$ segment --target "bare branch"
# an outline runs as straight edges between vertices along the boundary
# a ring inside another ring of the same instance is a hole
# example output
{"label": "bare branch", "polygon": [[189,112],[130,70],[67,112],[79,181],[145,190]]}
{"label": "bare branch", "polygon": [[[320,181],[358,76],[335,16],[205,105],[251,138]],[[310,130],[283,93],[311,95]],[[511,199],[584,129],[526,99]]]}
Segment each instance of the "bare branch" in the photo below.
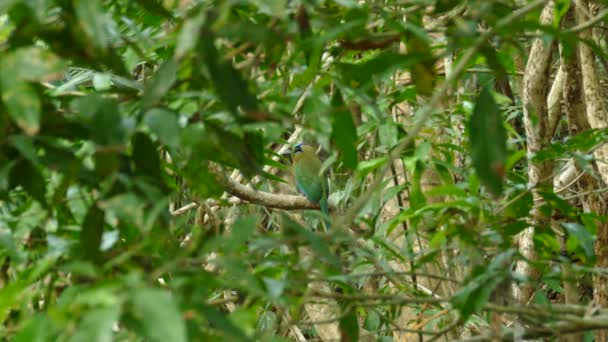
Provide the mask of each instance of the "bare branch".
{"label": "bare branch", "polygon": [[223,186],[225,191],[243,200],[254,204],[258,204],[267,207],[287,210],[310,209],[320,209],[319,205],[311,202],[303,196],[288,195],[282,194],[274,194],[253,189],[242,184],[229,177],[224,176],[217,168],[212,167],[211,169],[214,173],[218,182]]}

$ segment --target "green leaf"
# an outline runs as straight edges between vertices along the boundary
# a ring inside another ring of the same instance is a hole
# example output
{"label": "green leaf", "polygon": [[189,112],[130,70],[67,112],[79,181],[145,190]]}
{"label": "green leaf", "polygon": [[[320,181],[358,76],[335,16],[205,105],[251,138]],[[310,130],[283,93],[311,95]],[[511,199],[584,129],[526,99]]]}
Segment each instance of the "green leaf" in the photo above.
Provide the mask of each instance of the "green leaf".
{"label": "green leaf", "polygon": [[137,0],[138,3],[147,11],[152,14],[161,16],[172,20],[173,16],[172,12],[168,10],[163,6],[163,2],[159,0]]}
{"label": "green leaf", "polygon": [[35,165],[39,164],[40,162],[36,148],[34,145],[34,139],[31,137],[23,135],[11,135],[8,139],[15,148],[20,152],[22,156]]}
{"label": "green leaf", "polygon": [[207,306],[199,308],[205,317],[212,325],[216,329],[224,336],[230,341],[251,341],[243,332],[243,331],[236,326],[221,313],[215,309]]}
{"label": "green leaf", "polygon": [[575,222],[563,222],[562,225],[570,235],[567,240],[574,239],[574,245],[580,246],[588,259],[592,259],[594,256],[594,236],[587,230],[585,226]]}
{"label": "green leaf", "polygon": [[107,29],[109,26],[107,14],[103,10],[100,0],[73,0],[74,6],[80,26],[93,44],[99,49],[104,50],[108,47],[110,40],[110,36]]}
{"label": "green leaf", "polygon": [[201,28],[205,21],[206,15],[206,11],[199,11],[199,13],[195,16],[186,20],[179,34],[178,39],[176,45],[175,58],[180,61],[184,56],[193,49],[198,41]]}
{"label": "green leaf", "polygon": [[465,321],[473,314],[483,308],[490,298],[491,293],[496,287],[503,280],[505,276],[503,273],[498,273],[489,270],[467,281],[463,287],[458,290],[456,294],[452,297],[451,301],[455,308],[460,312],[462,321]]}
{"label": "green leaf", "polygon": [[518,218],[525,217],[529,215],[533,205],[533,196],[531,192],[526,189],[516,192],[508,198],[509,205],[505,208],[504,215],[511,218]]}
{"label": "green leaf", "polygon": [[79,245],[81,253],[85,259],[94,263],[100,261],[100,249],[105,222],[104,213],[95,202],[89,209],[82,224],[82,229],[80,233],[80,245]]}
{"label": "green leaf", "polygon": [[96,175],[100,178],[104,178],[114,174],[115,171],[119,168],[120,164],[120,155],[114,151],[102,151],[96,151],[93,157],[95,165],[95,171]]}
{"label": "green leaf", "polygon": [[380,327],[381,322],[380,315],[374,310],[373,310],[368,311],[368,312],[363,325],[364,329],[369,331],[372,332],[377,331]]}
{"label": "green leaf", "polygon": [[229,240],[225,242],[225,247],[229,250],[234,251],[246,245],[248,240],[251,238],[255,231],[257,225],[259,221],[258,217],[254,215],[242,217],[237,218],[232,226],[231,231],[231,235]]}
{"label": "green leaf", "polygon": [[331,138],[340,152],[340,158],[346,168],[355,169],[357,168],[358,159],[356,146],[357,140],[357,133],[351,113],[346,107],[342,99],[340,92],[337,89],[332,99],[333,114],[332,127],[332,133]]}
{"label": "green leaf", "polygon": [[112,85],[112,77],[110,74],[102,73],[95,73],[93,76],[92,81],[94,88],[99,91],[102,91],[110,89]]}
{"label": "green leaf", "polygon": [[87,342],[91,341],[102,342],[110,342],[114,340],[112,330],[114,323],[118,321],[120,314],[120,306],[111,306],[109,307],[104,307],[88,310],[82,319],[75,334],[71,337],[70,342]]}
{"label": "green leaf", "polygon": [[150,177],[154,180],[159,181],[161,180],[161,167],[159,153],[157,147],[147,134],[140,132],[135,134],[132,141],[133,149],[132,157],[135,164],[135,168],[137,173]]}
{"label": "green leaf", "polygon": [[33,282],[38,281],[40,277],[44,276],[56,263],[56,258],[45,258],[37,261],[36,263],[20,273],[15,280],[4,285],[4,287],[0,288],[0,322],[4,322],[8,315],[11,308],[17,304],[22,294]]}
{"label": "green leaf", "polygon": [[48,50],[38,46],[30,46],[17,49],[0,59],[0,64],[2,64],[5,75],[11,78],[15,83],[17,80],[34,82],[43,81],[49,81],[61,78],[66,65],[60,58]]}
{"label": "green leaf", "polygon": [[98,144],[106,146],[124,144],[130,130],[133,124],[130,118],[123,118],[115,100],[103,97],[97,94],[93,94],[85,97],[79,98],[73,101],[71,105],[74,111],[79,113],[81,121],[85,124],[89,131],[92,140]]}
{"label": "green leaf", "polygon": [[500,111],[489,89],[484,88],[478,98],[472,116],[468,123],[468,131],[471,144],[471,155],[474,167],[480,179],[493,193],[498,194],[502,193],[506,159],[507,159],[506,133]]}
{"label": "green leaf", "polygon": [[405,55],[392,52],[384,52],[358,63],[338,63],[336,67],[345,84],[351,87],[364,87],[372,83],[375,77],[381,77],[389,74],[398,69],[406,68],[412,66],[421,60],[421,55],[409,54]]}
{"label": "green leaf", "polygon": [[392,120],[388,120],[384,123],[378,127],[378,134],[380,142],[383,146],[385,146],[390,149],[396,145],[398,141],[398,132],[397,127]]}
{"label": "green leaf", "polygon": [[355,342],[359,341],[359,325],[357,315],[355,310],[349,310],[349,312],[343,316],[340,320],[339,325],[341,336],[341,341],[348,342]]}
{"label": "green leaf", "polygon": [[554,14],[553,27],[558,28],[559,28],[561,20],[566,14],[570,8],[571,4],[571,0],[556,0],[555,3]]}
{"label": "green leaf", "polygon": [[381,167],[386,163],[387,159],[386,157],[382,157],[378,158],[367,160],[362,161],[358,163],[357,171],[362,177],[375,170]]}
{"label": "green leaf", "polygon": [[305,243],[310,245],[313,252],[317,254],[320,260],[338,270],[341,261],[332,253],[327,242],[318,235],[295,222],[285,216],[283,218],[283,224],[286,236],[289,238],[297,237],[302,239]]}
{"label": "green leaf", "polygon": [[40,127],[41,113],[41,104],[35,89],[28,83],[0,76],[0,87],[2,91],[2,100],[6,107],[11,117],[20,128],[28,135],[34,135],[38,133]]}
{"label": "green leaf", "polygon": [[180,127],[178,123],[178,119],[177,114],[167,110],[154,108],[147,112],[144,120],[146,124],[150,129],[150,131],[154,133],[163,144],[170,147],[178,147],[180,140]]}
{"label": "green leaf", "polygon": [[259,106],[257,99],[250,90],[247,82],[233,66],[231,61],[225,61],[222,56],[217,50],[214,37],[211,33],[207,31],[199,45],[214,86],[220,99],[236,117],[240,117],[239,106],[247,114],[258,111]]}
{"label": "green leaf", "polygon": [[216,177],[209,169],[207,165],[200,161],[190,160],[186,166],[182,171],[182,175],[187,181],[191,189],[191,191],[201,198],[212,198],[221,196],[224,190],[222,186],[217,182]]}
{"label": "green leaf", "polygon": [[173,58],[168,58],[160,67],[149,82],[146,85],[141,102],[142,108],[148,108],[158,103],[165,94],[166,94],[177,79],[178,65]]}
{"label": "green leaf", "polygon": [[152,342],[163,342],[167,341],[180,342],[186,342],[188,339],[185,325],[178,307],[170,293],[164,290],[149,288],[137,288],[132,293],[132,308],[133,314],[137,319],[142,328],[144,336]]}
{"label": "green leaf", "polygon": [[28,194],[42,205],[46,207],[46,181],[36,166],[25,160],[19,160],[10,171],[10,182],[12,186],[21,185]]}
{"label": "green leaf", "polygon": [[50,340],[49,336],[52,334],[52,325],[48,317],[44,315],[40,314],[26,321],[24,325],[20,327],[19,331],[15,337],[14,336],[13,342],[45,342]]}

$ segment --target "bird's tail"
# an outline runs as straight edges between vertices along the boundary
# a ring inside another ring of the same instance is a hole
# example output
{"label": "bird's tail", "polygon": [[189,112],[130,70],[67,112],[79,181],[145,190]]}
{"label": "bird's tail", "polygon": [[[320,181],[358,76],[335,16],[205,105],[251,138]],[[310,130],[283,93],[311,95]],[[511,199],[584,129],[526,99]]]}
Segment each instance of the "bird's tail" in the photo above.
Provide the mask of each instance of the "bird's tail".
{"label": "bird's tail", "polygon": [[323,214],[323,218],[326,228],[326,230],[330,230],[331,222],[329,214],[328,206],[328,202],[327,198],[322,198],[319,202],[320,207]]}

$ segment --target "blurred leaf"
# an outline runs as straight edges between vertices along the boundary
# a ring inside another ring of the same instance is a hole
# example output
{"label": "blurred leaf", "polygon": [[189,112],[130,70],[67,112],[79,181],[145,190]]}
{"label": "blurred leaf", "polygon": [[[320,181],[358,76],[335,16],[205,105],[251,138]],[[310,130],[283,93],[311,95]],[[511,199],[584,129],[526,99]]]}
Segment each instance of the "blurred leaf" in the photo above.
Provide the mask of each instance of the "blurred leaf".
{"label": "blurred leaf", "polygon": [[309,245],[314,253],[316,253],[320,260],[336,269],[340,267],[340,261],[331,251],[326,241],[316,234],[306,229],[284,215],[283,220],[285,232],[286,235],[302,239],[304,243]]}
{"label": "blurred leaf", "polygon": [[210,32],[206,31],[204,35],[204,39],[199,43],[201,56],[203,56],[213,83],[216,90],[221,101],[225,104],[235,117],[241,117],[239,110],[239,106],[247,115],[253,118],[259,107],[257,99],[249,89],[248,83],[234,67],[230,61],[224,60],[222,56],[217,50],[214,37]]}
{"label": "blurred leaf", "polygon": [[137,0],[137,1],[144,9],[152,14],[161,16],[166,18],[171,19],[173,18],[173,14],[163,6],[163,2],[159,0]]}
{"label": "blurred leaf", "polygon": [[245,246],[254,233],[259,219],[257,216],[252,215],[250,216],[240,217],[236,219],[232,226],[230,230],[231,234],[230,239],[225,243],[225,247],[229,250],[234,251]]}
{"label": "blurred leaf", "polygon": [[384,52],[358,63],[338,63],[336,67],[345,84],[352,87],[363,87],[373,81],[374,77],[381,77],[399,69],[410,67],[421,60],[421,55],[409,54],[405,55],[392,52]]}
{"label": "blurred leaf", "polygon": [[44,275],[57,263],[55,258],[39,259],[34,265],[28,265],[27,269],[18,274],[15,280],[4,285],[4,287],[0,288],[0,322],[4,322],[8,315],[11,308],[16,305],[22,294],[30,285]]}
{"label": "blurred leaf", "polygon": [[556,29],[559,27],[562,19],[566,14],[570,8],[571,4],[571,0],[558,0],[556,1],[555,2],[555,8],[553,12],[554,16],[553,25]]}
{"label": "blurred leaf", "polygon": [[19,160],[10,171],[10,183],[15,186],[20,185],[37,201],[42,205],[46,207],[46,181],[36,166],[25,160]]}
{"label": "blurred leaf", "polygon": [[131,120],[122,116],[116,100],[105,98],[97,94],[93,94],[85,97],[79,98],[72,102],[72,106],[76,112],[80,115],[82,121],[88,128],[92,140],[101,145],[118,145],[125,144],[130,128]]}
{"label": "blurred leaf", "polygon": [[469,138],[471,142],[471,155],[475,169],[481,181],[495,194],[501,194],[503,187],[504,169],[507,156],[506,139],[506,133],[499,108],[493,98],[491,91],[484,87],[478,98],[472,115],[468,125]]}
{"label": "blurred leaf", "polygon": [[94,88],[99,91],[102,91],[110,89],[112,85],[112,77],[110,74],[100,73],[95,73],[92,80]]}
{"label": "blurred leaf", "polygon": [[435,2],[434,13],[437,14],[444,13],[449,11],[451,10],[455,7],[460,4],[460,1],[456,0],[438,0]]}
{"label": "blurred leaf", "polygon": [[94,158],[96,175],[101,178],[107,177],[113,174],[119,168],[120,164],[120,158],[119,154],[114,151],[96,151],[93,157]]}
{"label": "blurred leaf", "polygon": [[135,164],[136,172],[142,175],[145,175],[156,181],[161,181],[161,166],[159,152],[156,145],[155,145],[147,134],[140,132],[134,135],[132,141],[133,148],[132,157]]}
{"label": "blurred leaf", "polygon": [[0,88],[2,91],[2,100],[8,111],[11,117],[20,128],[28,135],[34,135],[38,133],[40,127],[41,113],[41,104],[34,88],[28,83],[9,78],[5,76],[0,76]]}
{"label": "blurred leaf", "polygon": [[369,160],[365,160],[358,163],[357,172],[362,176],[364,176],[378,168],[384,165],[387,161],[386,157],[379,157],[381,158],[377,158]]}
{"label": "blurred leaf", "polygon": [[95,202],[89,209],[82,224],[82,229],[80,233],[80,250],[85,260],[87,260],[95,263],[100,261],[100,249],[105,222],[104,213]]}
{"label": "blurred leaf", "polygon": [[396,145],[398,141],[398,132],[397,127],[393,121],[387,119],[387,121],[378,127],[378,132],[380,143],[390,149]]}
{"label": "blurred leaf", "polygon": [[168,58],[159,68],[151,79],[147,82],[141,102],[142,108],[148,108],[158,103],[165,94],[166,94],[177,79],[178,65],[173,58]]}
{"label": "blurred leaf", "polygon": [[132,292],[132,310],[134,315],[138,320],[142,327],[144,335],[152,342],[163,341],[186,342],[188,339],[185,324],[177,305],[170,293],[164,290],[152,288],[138,288]]}
{"label": "blurred leaf", "polygon": [[505,276],[504,272],[499,272],[489,269],[475,277],[466,281],[465,285],[459,289],[453,297],[451,301],[455,308],[460,312],[462,320],[467,320],[470,316],[483,308],[490,298],[491,294],[498,284],[504,280]]}
{"label": "blurred leaf", "polygon": [[355,342],[359,341],[359,324],[356,312],[355,310],[349,310],[349,312],[343,316],[340,320],[339,325],[341,337],[341,341],[346,342]]}
{"label": "blurred leaf", "polygon": [[30,81],[34,82],[41,81],[48,81],[61,78],[66,65],[60,58],[51,52],[38,46],[30,46],[17,49],[1,58],[0,61],[6,73],[3,77],[9,78],[16,84],[18,80],[23,81]]}
{"label": "blurred leaf", "polygon": [[408,55],[413,55],[420,56],[419,60],[408,66],[411,73],[411,79],[416,86],[417,92],[422,95],[430,95],[434,87],[436,77],[435,66],[435,59],[432,53],[430,44],[430,40],[423,28],[422,17],[419,13],[414,13],[408,17],[408,19],[403,26],[406,28],[406,46]]}
{"label": "blurred leaf", "polygon": [[576,208],[573,208],[572,205],[560,197],[550,188],[541,188],[539,193],[543,198],[545,202],[541,210],[546,210],[549,217],[552,210],[557,210],[563,215],[567,218],[574,219],[578,217]]}
{"label": "blurred leaf", "polygon": [[25,158],[29,161],[34,165],[40,164],[40,162],[36,148],[34,145],[34,141],[32,137],[27,136],[23,135],[12,135],[8,137],[8,138],[11,143],[21,154]]}
{"label": "blurred leaf", "polygon": [[179,34],[178,39],[176,45],[175,57],[178,61],[185,55],[193,49],[198,41],[201,28],[205,22],[206,16],[206,12],[200,11],[194,16],[186,20]]}
{"label": "blurred leaf", "polygon": [[344,166],[350,169],[356,169],[358,160],[356,147],[357,137],[357,132],[353,120],[352,114],[345,105],[342,99],[341,93],[336,88],[336,90],[332,99],[333,116],[332,125],[332,133],[331,137],[340,152],[341,161],[344,163]]}
{"label": "blurred leaf", "polygon": [[24,261],[24,256],[17,248],[17,246],[14,240],[13,235],[7,232],[0,230],[0,257],[6,256],[10,257],[12,262],[16,263],[20,263]]}
{"label": "blurred leaf", "polygon": [[147,112],[144,120],[146,124],[150,129],[157,136],[161,143],[172,148],[178,147],[180,140],[180,127],[178,123],[178,119],[177,114],[167,110],[154,108]]}
{"label": "blurred leaf", "polygon": [[82,28],[89,39],[98,49],[104,50],[109,46],[110,38],[107,28],[108,28],[108,18],[101,5],[100,0],[73,0],[74,7],[77,15],[79,24]]}
{"label": "blurred leaf", "polygon": [[47,316],[39,314],[25,322],[25,324],[21,327],[20,327],[19,331],[14,338],[12,342],[45,342],[49,340],[53,330],[52,325]]}
{"label": "blurred leaf", "polygon": [[201,198],[212,198],[221,196],[224,191],[223,187],[217,182],[216,177],[209,169],[207,164],[203,164],[201,161],[189,161],[185,168],[182,171],[182,175],[187,181],[192,192]]}
{"label": "blurred leaf", "polygon": [[207,306],[201,307],[201,311],[207,320],[224,336],[231,341],[251,341],[243,332],[243,331],[236,326],[232,324],[229,320],[225,318],[223,314],[211,307]]}
{"label": "blurred leaf", "polygon": [[593,235],[586,229],[586,227],[578,223],[572,222],[562,222],[562,226],[565,228],[569,235],[568,240],[572,238],[575,239],[575,244],[581,247],[587,259],[592,259],[594,256],[594,243],[595,239]]}
{"label": "blurred leaf", "polygon": [[110,342],[114,340],[113,335],[113,325],[118,321],[120,314],[120,308],[117,306],[111,306],[91,309],[85,314],[81,321],[75,334],[71,337],[70,342],[87,342],[91,341],[102,342]]}
{"label": "blurred leaf", "polygon": [[533,205],[533,196],[531,192],[526,189],[520,191],[514,192],[507,200],[509,204],[504,211],[504,216],[512,218],[518,218],[525,217],[529,215]]}
{"label": "blurred leaf", "polygon": [[364,329],[371,332],[377,331],[380,327],[381,322],[379,314],[374,310],[369,310],[365,319],[363,326]]}

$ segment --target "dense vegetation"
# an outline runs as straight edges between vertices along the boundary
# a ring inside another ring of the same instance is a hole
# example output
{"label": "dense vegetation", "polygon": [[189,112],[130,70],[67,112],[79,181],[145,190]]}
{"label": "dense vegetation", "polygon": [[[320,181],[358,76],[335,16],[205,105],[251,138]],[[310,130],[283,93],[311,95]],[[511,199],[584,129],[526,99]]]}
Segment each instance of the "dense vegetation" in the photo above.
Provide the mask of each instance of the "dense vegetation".
{"label": "dense vegetation", "polygon": [[[388,1],[4,0],[0,4],[0,337],[18,341],[204,340],[299,341],[455,341],[543,339],[546,335],[570,341],[606,341],[608,325],[608,233],[606,185],[608,181],[608,114],[602,87],[608,75],[605,4],[591,1],[430,0]],[[325,231],[319,207],[296,192],[287,158],[280,156],[300,141],[317,147],[330,183],[331,229]]]}

